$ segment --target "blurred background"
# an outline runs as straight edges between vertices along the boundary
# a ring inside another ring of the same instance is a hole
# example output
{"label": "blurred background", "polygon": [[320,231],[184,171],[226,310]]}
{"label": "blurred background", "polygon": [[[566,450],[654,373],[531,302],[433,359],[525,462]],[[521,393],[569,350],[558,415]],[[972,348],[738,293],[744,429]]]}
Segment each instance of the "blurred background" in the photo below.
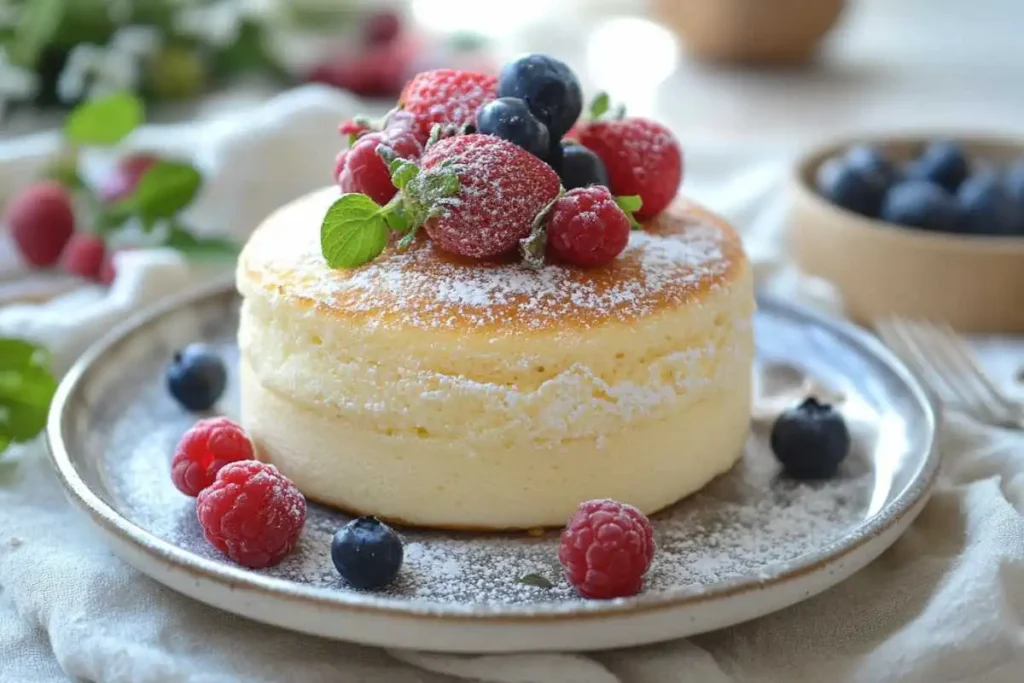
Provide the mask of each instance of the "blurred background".
{"label": "blurred background", "polygon": [[1024,123],[1024,45],[1018,34],[1024,18],[1024,1],[1007,0],[583,0],[492,2],[465,0],[0,0],[0,138],[58,125],[64,109],[92,93],[129,87],[149,100],[148,120],[169,121],[204,117],[258,103],[278,91],[309,81],[323,82],[377,100],[371,108],[387,109],[405,80],[416,71],[442,66],[491,71],[510,55],[525,51],[546,51],[575,65],[588,91],[606,90],[637,114],[655,115],[676,129],[684,143],[698,138],[702,143],[784,145],[855,129],[943,127],[1019,130]]}

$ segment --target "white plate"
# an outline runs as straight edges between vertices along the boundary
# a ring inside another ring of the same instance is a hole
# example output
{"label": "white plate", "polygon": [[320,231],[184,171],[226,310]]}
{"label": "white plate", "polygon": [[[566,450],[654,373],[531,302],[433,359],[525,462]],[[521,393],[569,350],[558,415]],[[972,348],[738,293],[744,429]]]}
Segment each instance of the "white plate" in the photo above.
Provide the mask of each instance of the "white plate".
{"label": "white plate", "polygon": [[[766,445],[769,420],[757,421],[742,462],[698,494],[654,517],[658,552],[642,595],[615,601],[582,601],[560,576],[556,555],[558,535],[480,534],[403,530],[407,559],[396,585],[381,594],[349,589],[333,570],[329,555],[330,537],[348,518],[338,512],[312,504],[298,550],[276,568],[251,572],[232,563],[202,540],[192,500],[175,491],[168,476],[169,459],[177,438],[195,419],[179,409],[163,388],[163,369],[175,350],[200,339],[220,346],[233,373],[220,410],[231,417],[237,410],[235,334],[239,301],[230,286],[223,285],[175,300],[118,330],[87,352],[62,383],[53,405],[48,433],[53,459],[70,499],[94,521],[114,550],[130,564],[168,586],[201,601],[256,620],[317,635],[391,647],[457,652],[602,649],[673,639],[742,622],[793,604],[831,587],[867,564],[897,539],[924,506],[939,463],[934,448],[935,416],[922,390],[896,360],[871,337],[851,326],[818,318],[775,301],[762,300],[756,322],[759,385],[766,396],[757,407],[772,410],[771,395],[783,403],[793,400],[806,377],[838,397],[855,437],[855,448],[836,479],[816,485],[785,480]],[[527,573],[540,573],[555,583],[549,590],[516,582]]]}

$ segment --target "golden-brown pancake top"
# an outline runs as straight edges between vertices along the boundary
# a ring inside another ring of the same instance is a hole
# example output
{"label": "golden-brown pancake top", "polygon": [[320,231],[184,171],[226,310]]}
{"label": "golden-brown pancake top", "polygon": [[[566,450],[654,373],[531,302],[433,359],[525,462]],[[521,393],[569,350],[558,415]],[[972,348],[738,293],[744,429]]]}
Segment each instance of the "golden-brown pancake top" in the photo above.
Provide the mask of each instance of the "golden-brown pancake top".
{"label": "golden-brown pancake top", "polygon": [[442,329],[503,335],[591,327],[614,321],[631,322],[657,312],[698,302],[707,291],[729,284],[747,264],[738,236],[721,218],[682,198],[641,230],[632,232],[626,250],[611,264],[590,270],[551,263],[536,271],[517,261],[486,263],[463,260],[438,250],[424,237],[402,252],[392,245],[374,261],[354,269],[329,269],[320,251],[320,224],[327,209],[339,193],[332,187],[296,200],[275,212],[256,230],[239,259],[238,286],[244,294],[309,309],[351,324],[426,329]]}

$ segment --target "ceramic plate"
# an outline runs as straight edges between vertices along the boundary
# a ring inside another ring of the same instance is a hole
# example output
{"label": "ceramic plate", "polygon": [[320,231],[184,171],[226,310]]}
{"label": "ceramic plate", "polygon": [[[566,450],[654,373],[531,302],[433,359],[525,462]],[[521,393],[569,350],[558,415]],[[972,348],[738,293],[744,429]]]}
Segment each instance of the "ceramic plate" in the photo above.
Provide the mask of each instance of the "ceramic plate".
{"label": "ceramic plate", "polygon": [[[178,493],[169,480],[169,460],[176,441],[195,419],[182,411],[164,390],[163,369],[176,349],[199,339],[219,346],[233,374],[237,359],[235,336],[239,299],[227,284],[175,300],[116,331],[87,352],[63,382],[54,403],[48,433],[53,460],[71,500],[87,514],[122,558],[158,581],[193,598],[249,618],[308,633],[383,646],[457,652],[604,649],[672,639],[745,621],[796,603],[839,582],[870,562],[899,537],[924,505],[939,463],[933,448],[935,416],[919,385],[877,341],[854,327],[816,317],[776,301],[762,300],[756,319],[758,397],[751,438],[740,464],[696,495],[654,517],[658,553],[640,596],[608,602],[578,599],[562,577],[555,557],[559,534],[480,534],[403,530],[407,557],[398,581],[386,592],[360,592],[347,587],[334,571],[329,556],[330,538],[348,518],[335,510],[311,504],[299,548],[276,568],[252,572],[234,564],[203,541],[192,500]],[[818,484],[800,484],[782,477],[766,442],[774,411],[793,401],[810,386],[840,402],[856,443],[838,478]],[[237,414],[237,377],[232,375],[219,412]],[[546,589],[518,581],[531,573],[548,578],[554,586]]]}

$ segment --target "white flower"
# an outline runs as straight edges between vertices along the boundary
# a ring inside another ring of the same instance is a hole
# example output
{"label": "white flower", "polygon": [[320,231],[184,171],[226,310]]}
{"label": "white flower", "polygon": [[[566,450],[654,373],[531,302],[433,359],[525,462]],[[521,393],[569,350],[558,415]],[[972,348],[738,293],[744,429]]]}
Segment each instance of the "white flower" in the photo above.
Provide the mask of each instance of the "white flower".
{"label": "white flower", "polygon": [[58,96],[65,101],[74,101],[87,96],[92,96],[119,90],[135,90],[139,84],[141,73],[138,56],[115,47],[102,47],[91,44],[79,44],[71,52],[58,80],[57,87]]}
{"label": "white flower", "polygon": [[185,7],[178,11],[175,17],[175,28],[183,34],[188,35],[215,47],[223,47],[235,41],[239,32],[245,8],[235,0],[219,0],[221,1],[199,6]]}
{"label": "white flower", "polygon": [[34,96],[38,88],[38,78],[34,73],[10,62],[5,49],[0,46],[0,119],[3,116],[7,103],[28,99]]}

